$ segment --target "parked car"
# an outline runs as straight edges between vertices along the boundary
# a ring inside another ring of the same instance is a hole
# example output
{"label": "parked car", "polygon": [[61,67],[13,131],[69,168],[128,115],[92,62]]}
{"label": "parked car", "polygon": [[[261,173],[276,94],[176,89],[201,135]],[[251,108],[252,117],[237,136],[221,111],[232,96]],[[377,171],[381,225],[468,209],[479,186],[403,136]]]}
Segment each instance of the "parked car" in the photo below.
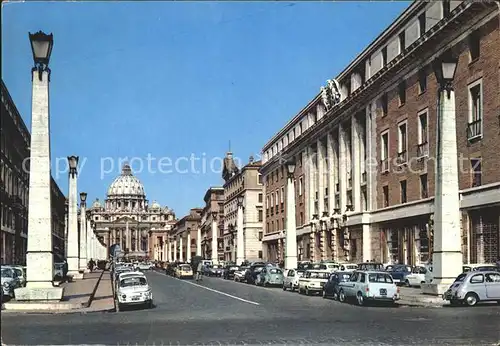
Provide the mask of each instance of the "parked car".
{"label": "parked car", "polygon": [[255,279],[256,281],[257,276],[260,272],[266,265],[264,264],[260,264],[256,265],[252,265],[245,273],[245,282],[249,284],[255,284]]}
{"label": "parked car", "polygon": [[339,299],[342,303],[352,299],[355,299],[360,306],[364,305],[367,300],[376,301],[391,302],[393,303],[400,299],[399,293],[399,289],[396,285],[392,277],[388,272],[374,271],[355,271],[348,281],[339,283]]}
{"label": "parked car", "polygon": [[294,269],[289,269],[285,271],[284,275],[283,290],[285,290],[290,289],[292,292],[299,288],[299,279],[303,276],[305,272],[304,270]]}
{"label": "parked car", "polygon": [[348,282],[353,272],[344,271],[344,272],[339,271],[331,274],[327,282],[323,288],[323,298],[331,297],[335,300],[339,300],[338,299],[340,288],[340,282]]}
{"label": "parked car", "polygon": [[19,265],[2,265],[2,268],[6,268],[7,267],[12,268],[15,272],[17,274],[20,286],[20,287],[24,287],[26,284],[26,267]]}
{"label": "parked car", "polygon": [[250,267],[244,266],[240,266],[239,269],[234,272],[234,281],[239,282],[245,282],[245,276]]}
{"label": "parked car", "polygon": [[228,265],[224,268],[223,277],[225,279],[230,280],[234,279],[235,275],[235,272],[239,270],[240,268],[234,264],[230,264],[232,265]]}
{"label": "parked car", "polygon": [[331,271],[329,272],[334,272],[340,269],[340,264],[336,262],[332,261],[325,261],[323,262],[322,262],[325,266],[324,270],[325,269]]}
{"label": "parked car", "polygon": [[428,269],[424,266],[414,266],[412,269],[411,273],[406,276],[405,282],[406,286],[413,287],[418,287],[422,284],[426,282],[426,276]]}
{"label": "parked car", "polygon": [[175,275],[175,271],[176,265],[173,263],[168,263],[165,270],[165,274],[170,276],[174,276]]}
{"label": "parked car", "polygon": [[118,289],[118,286],[121,280],[128,277],[140,276],[144,276],[145,275],[141,272],[127,271],[129,272],[123,272],[119,274],[117,279],[115,283],[115,293]]}
{"label": "parked car", "polygon": [[299,283],[298,290],[299,294],[303,294],[310,295],[316,293],[322,292],[324,286],[328,280],[330,273],[328,270],[307,270],[302,278],[299,279]]}
{"label": "parked car", "polygon": [[14,298],[14,290],[19,287],[21,287],[21,283],[15,269],[11,267],[1,267],[1,282],[3,294],[4,297],[7,296]]}
{"label": "parked car", "polygon": [[188,264],[179,264],[181,265],[177,266],[175,273],[175,277],[179,278],[180,279],[188,278],[191,279],[193,278],[193,271],[190,265]]}
{"label": "parked car", "polygon": [[283,276],[283,272],[280,268],[274,267],[264,267],[257,276],[257,280],[255,282],[256,285],[267,286],[269,285],[282,286],[284,277]]}
{"label": "parked car", "polygon": [[496,271],[470,271],[470,272],[460,274],[455,281],[443,296],[443,299],[449,301],[451,305],[456,305],[465,304],[469,306],[475,306],[478,302],[491,301],[495,301],[500,305],[500,273]]}
{"label": "parked car", "polygon": [[151,270],[154,267],[152,263],[146,262],[140,262],[136,264],[136,269],[143,271]]}
{"label": "parked car", "polygon": [[153,298],[151,290],[146,278],[144,275],[136,275],[127,277],[120,280],[117,291],[118,309],[121,310],[124,306],[133,305],[146,305],[147,308],[151,308],[153,303]]}
{"label": "parked car", "polygon": [[406,282],[406,278],[412,271],[412,267],[407,265],[399,264],[394,264],[396,265],[391,265],[387,266],[386,271],[387,272],[391,275],[393,279],[396,284],[402,284]]}
{"label": "parked car", "polygon": [[209,274],[207,275],[211,276],[220,277],[222,276],[223,268],[219,265],[214,265],[210,267]]}
{"label": "parked car", "polygon": [[498,266],[497,268],[496,264],[489,264],[484,263],[480,264],[469,264],[463,265],[462,270],[463,273],[466,273],[472,271],[488,271],[488,270],[492,271],[496,271],[498,270]]}

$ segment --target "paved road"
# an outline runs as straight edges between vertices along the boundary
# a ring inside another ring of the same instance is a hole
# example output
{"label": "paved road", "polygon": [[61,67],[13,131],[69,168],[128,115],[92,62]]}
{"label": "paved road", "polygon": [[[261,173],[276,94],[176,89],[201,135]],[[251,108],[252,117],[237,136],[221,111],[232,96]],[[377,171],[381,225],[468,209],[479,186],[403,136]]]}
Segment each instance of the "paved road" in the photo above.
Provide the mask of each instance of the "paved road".
{"label": "paved road", "polygon": [[201,287],[190,281],[181,281],[156,272],[147,274],[152,286],[156,306],[149,310],[135,309],[117,313],[34,315],[3,313],[1,318],[3,342],[7,344],[102,344],[182,345],[203,344],[276,344],[381,345],[491,345],[500,342],[500,307],[493,305],[471,308],[460,308],[359,307],[314,297],[304,296],[274,288],[265,288],[207,277]]}

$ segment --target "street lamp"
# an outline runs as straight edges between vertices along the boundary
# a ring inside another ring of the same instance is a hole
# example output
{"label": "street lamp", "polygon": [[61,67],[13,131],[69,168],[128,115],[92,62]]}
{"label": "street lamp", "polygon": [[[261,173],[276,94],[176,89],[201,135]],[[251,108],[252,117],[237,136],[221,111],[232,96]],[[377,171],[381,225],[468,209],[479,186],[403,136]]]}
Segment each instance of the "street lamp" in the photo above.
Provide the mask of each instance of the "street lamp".
{"label": "street lamp", "polygon": [[294,176],[296,165],[295,157],[290,157],[286,163],[287,173],[286,209],[286,222],[285,245],[285,269],[293,269],[297,268],[297,241],[296,220],[295,199]]}
{"label": "street lamp", "polygon": [[245,195],[241,194],[237,196],[237,222],[236,229],[237,227],[236,242],[236,264],[241,265],[245,260],[245,246],[244,223],[243,206],[244,196]]}
{"label": "street lamp", "polygon": [[459,185],[458,176],[459,176],[457,159],[458,155],[456,129],[455,97],[453,83],[459,59],[450,50],[434,61],[433,66],[436,79],[439,85],[436,136],[436,152],[434,218],[433,253],[432,257],[433,269],[433,279],[432,283],[421,285],[424,293],[440,295],[444,293],[462,271],[462,250],[461,245]]}
{"label": "street lamp", "polygon": [[79,158],[80,157],[72,155],[74,156],[70,156],[66,159],[68,159],[69,169],[69,173],[73,179],[75,177],[77,173],[77,167],[79,159]]}
{"label": "street lamp", "polygon": [[87,193],[85,192],[81,192],[80,195],[80,199],[83,204],[87,203],[86,202],[87,197]]}
{"label": "street lamp", "polygon": [[39,80],[42,81],[42,72],[47,71],[50,75],[50,70],[48,67],[53,46],[53,34],[46,34],[41,31],[34,34],[29,33],[29,37],[35,66],[33,67],[33,71],[38,71],[39,75]]}

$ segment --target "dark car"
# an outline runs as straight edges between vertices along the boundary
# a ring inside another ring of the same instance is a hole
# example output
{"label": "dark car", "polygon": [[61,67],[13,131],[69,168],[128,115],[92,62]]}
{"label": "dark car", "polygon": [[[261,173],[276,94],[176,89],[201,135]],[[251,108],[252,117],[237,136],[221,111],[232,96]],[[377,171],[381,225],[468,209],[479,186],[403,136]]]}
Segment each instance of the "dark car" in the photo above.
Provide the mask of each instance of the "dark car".
{"label": "dark car", "polygon": [[386,272],[388,272],[392,277],[396,285],[400,284],[404,284],[406,281],[406,276],[407,276],[412,273],[412,267],[407,265],[400,264],[396,264],[394,265],[390,265],[386,268]]}
{"label": "dark car", "polygon": [[349,281],[350,277],[351,277],[352,273],[347,271],[343,272],[339,271],[339,272],[332,273],[329,278],[328,281],[323,288],[323,298],[332,297],[333,297],[334,300],[338,300],[339,290],[339,285],[341,282],[345,282]]}
{"label": "dark car", "polygon": [[176,264],[174,263],[168,263],[165,269],[165,271],[166,275],[173,276],[174,276],[175,272]]}
{"label": "dark car", "polygon": [[255,284],[255,279],[256,281],[257,276],[266,265],[264,264],[256,264],[258,265],[253,265],[246,271],[245,276],[245,282],[249,284]]}
{"label": "dark car", "polygon": [[227,265],[224,269],[223,274],[223,278],[229,280],[233,280],[234,278],[234,273],[238,270],[240,270],[240,267],[234,264],[230,265]]}

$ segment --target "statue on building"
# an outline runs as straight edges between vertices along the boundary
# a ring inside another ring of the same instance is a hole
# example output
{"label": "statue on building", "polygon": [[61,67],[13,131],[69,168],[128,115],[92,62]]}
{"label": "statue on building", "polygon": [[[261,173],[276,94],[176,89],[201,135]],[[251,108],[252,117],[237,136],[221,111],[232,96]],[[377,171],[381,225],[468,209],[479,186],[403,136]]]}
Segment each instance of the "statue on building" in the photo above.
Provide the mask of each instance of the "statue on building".
{"label": "statue on building", "polygon": [[328,88],[330,91],[331,102],[335,105],[341,101],[341,97],[340,86],[338,82],[334,79],[329,79],[328,81],[327,79],[327,84]]}
{"label": "statue on building", "polygon": [[230,178],[239,173],[239,169],[236,165],[233,158],[232,152],[227,152],[226,156],[224,159],[223,164],[223,168],[222,177],[224,181],[228,181]]}
{"label": "statue on building", "polygon": [[331,99],[329,89],[328,89],[323,86],[322,86],[320,90],[321,92],[321,98],[326,110],[328,110],[330,109],[332,105],[330,101]]}

